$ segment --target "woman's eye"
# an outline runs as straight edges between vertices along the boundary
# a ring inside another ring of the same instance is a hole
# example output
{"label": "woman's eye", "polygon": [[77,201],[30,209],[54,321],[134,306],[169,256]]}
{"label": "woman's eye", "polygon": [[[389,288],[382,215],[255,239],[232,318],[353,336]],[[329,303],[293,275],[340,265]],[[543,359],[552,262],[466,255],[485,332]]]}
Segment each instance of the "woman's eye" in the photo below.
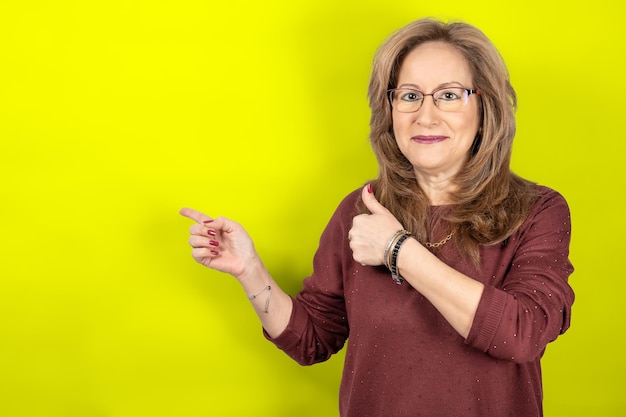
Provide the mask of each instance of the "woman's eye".
{"label": "woman's eye", "polygon": [[401,97],[402,100],[405,101],[417,101],[422,99],[422,97],[421,95],[414,92],[410,92],[408,93],[404,93]]}
{"label": "woman's eye", "polygon": [[444,90],[446,91],[441,91],[438,95],[438,100],[451,101],[459,99],[461,97],[460,94],[455,91],[451,90]]}

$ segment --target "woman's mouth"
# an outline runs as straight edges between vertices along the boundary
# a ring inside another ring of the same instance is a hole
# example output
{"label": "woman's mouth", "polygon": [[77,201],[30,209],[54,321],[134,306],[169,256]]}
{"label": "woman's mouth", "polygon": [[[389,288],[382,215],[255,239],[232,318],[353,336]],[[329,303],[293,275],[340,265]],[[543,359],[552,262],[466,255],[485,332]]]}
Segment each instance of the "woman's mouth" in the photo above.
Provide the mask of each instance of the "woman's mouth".
{"label": "woman's mouth", "polygon": [[439,143],[449,138],[447,136],[429,135],[416,135],[411,138],[411,140],[421,144],[428,144]]}

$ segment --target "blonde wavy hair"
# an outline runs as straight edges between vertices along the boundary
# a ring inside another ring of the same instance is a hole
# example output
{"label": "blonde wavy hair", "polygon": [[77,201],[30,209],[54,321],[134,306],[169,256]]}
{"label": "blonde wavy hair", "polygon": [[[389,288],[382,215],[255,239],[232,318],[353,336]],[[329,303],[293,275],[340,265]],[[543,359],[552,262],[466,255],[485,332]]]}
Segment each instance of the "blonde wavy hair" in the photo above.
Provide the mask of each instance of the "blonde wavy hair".
{"label": "blonde wavy hair", "polygon": [[[413,167],[398,148],[393,132],[391,107],[387,97],[387,90],[396,87],[399,70],[407,54],[422,43],[433,41],[444,42],[456,48],[467,60],[473,79],[473,88],[479,89],[481,123],[468,160],[454,179],[456,190],[450,196],[452,204],[439,221],[449,222],[456,246],[478,266],[479,260],[479,246],[502,242],[516,230],[526,218],[536,196],[536,188],[534,184],[519,177],[510,171],[510,160],[515,129],[516,94],[510,82],[508,71],[500,54],[488,38],[477,28],[462,22],[447,23],[431,19],[421,19],[408,24],[390,37],[378,50],[375,56],[368,94],[371,111],[370,130],[370,141],[379,164],[379,177],[373,182],[374,194],[421,243],[428,242],[433,226],[430,211],[430,202],[418,184]],[[368,212],[360,201],[359,212]]]}

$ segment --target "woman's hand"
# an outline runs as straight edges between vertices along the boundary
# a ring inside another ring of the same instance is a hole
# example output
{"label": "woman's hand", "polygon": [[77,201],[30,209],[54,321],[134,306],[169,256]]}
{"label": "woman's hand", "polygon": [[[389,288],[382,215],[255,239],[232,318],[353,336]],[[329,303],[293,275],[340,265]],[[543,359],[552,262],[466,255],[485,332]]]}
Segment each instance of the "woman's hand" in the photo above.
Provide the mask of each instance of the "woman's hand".
{"label": "woman's hand", "polygon": [[230,274],[239,279],[245,273],[247,268],[253,268],[260,260],[249,235],[239,224],[223,217],[213,219],[198,211],[188,208],[182,208],[179,214],[197,222],[190,227],[189,244],[193,247],[192,256],[197,262],[207,267]]}
{"label": "woman's hand", "polygon": [[403,230],[403,227],[393,214],[377,201],[371,189],[371,184],[369,184],[362,190],[362,198],[365,205],[372,214],[363,214],[355,216],[353,220],[353,225],[348,235],[349,238],[354,260],[364,265],[370,265],[372,266],[384,264],[383,258],[386,244],[396,231]]}

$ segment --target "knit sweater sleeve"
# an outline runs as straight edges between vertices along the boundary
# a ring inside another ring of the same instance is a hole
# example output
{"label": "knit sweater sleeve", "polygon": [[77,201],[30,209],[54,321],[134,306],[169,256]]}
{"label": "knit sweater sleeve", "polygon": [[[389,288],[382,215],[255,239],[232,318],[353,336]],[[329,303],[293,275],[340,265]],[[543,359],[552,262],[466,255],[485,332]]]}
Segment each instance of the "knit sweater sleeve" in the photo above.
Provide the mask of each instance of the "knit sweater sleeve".
{"label": "knit sweater sleeve", "polygon": [[547,344],[566,331],[570,324],[571,307],[574,300],[574,294],[567,280],[574,268],[568,259],[571,227],[569,209],[565,199],[555,191],[544,188],[530,215],[518,232],[508,239],[507,245],[513,245],[514,250],[511,262],[506,265],[502,281],[496,285],[486,285],[466,342],[496,358],[522,363],[534,360],[542,355]]}
{"label": "knit sweater sleeve", "polygon": [[265,337],[301,365],[310,365],[327,360],[333,354],[341,349],[348,337],[349,329],[343,287],[343,279],[348,273],[348,265],[353,262],[347,239],[348,232],[351,227],[354,214],[357,194],[354,192],[345,198],[332,217],[321,236],[318,248],[313,261],[313,274],[303,281],[303,288],[293,300],[293,308],[291,317],[287,327],[280,335],[273,339],[265,332]]}

